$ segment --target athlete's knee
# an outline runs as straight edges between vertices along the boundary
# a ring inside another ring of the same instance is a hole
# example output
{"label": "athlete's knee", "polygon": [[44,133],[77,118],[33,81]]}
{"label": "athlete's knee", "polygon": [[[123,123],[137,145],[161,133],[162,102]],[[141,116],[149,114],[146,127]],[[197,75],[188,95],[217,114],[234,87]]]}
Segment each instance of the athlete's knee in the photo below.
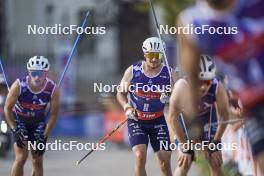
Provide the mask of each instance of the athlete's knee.
{"label": "athlete's knee", "polygon": [[162,171],[169,171],[171,167],[170,166],[170,162],[168,161],[161,161],[160,163],[160,167]]}
{"label": "athlete's knee", "polygon": [[19,164],[24,165],[25,164],[28,157],[28,152],[26,151],[21,151],[15,150],[15,156],[16,154],[15,158],[15,162]]}
{"label": "athlete's knee", "polygon": [[211,163],[213,162],[209,160],[208,163],[209,161],[209,166],[212,171],[215,172],[213,171],[218,172],[222,170],[222,165],[224,164],[220,163],[216,164]]}
{"label": "athlete's knee", "polygon": [[212,176],[223,176],[223,170],[222,165],[218,166],[214,166],[210,165],[210,171]]}
{"label": "athlete's knee", "polygon": [[176,169],[178,172],[179,173],[181,173],[178,175],[187,175],[187,174],[189,171],[191,167],[192,163],[187,163],[186,161],[186,163],[179,165],[179,163],[177,164]]}
{"label": "athlete's knee", "polygon": [[136,160],[139,162],[144,163],[146,160],[146,152],[144,151],[139,150],[134,152],[135,154]]}
{"label": "athlete's knee", "polygon": [[190,166],[186,167],[182,166],[177,166],[175,171],[174,176],[186,176],[189,170]]}
{"label": "athlete's knee", "polygon": [[43,161],[42,156],[32,155],[32,164],[34,168],[42,168],[43,166]]}
{"label": "athlete's knee", "polygon": [[171,165],[170,164],[170,157],[169,156],[165,156],[167,157],[163,157],[162,159],[159,159],[159,162],[161,170],[169,170]]}

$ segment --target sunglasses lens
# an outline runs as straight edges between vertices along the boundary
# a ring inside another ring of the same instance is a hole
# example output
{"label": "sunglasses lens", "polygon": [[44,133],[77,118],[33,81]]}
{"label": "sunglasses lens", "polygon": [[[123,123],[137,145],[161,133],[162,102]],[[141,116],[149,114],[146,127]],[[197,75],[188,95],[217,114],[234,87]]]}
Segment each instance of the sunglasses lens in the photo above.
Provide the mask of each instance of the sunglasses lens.
{"label": "sunglasses lens", "polygon": [[43,71],[42,71],[32,71],[31,74],[32,77],[37,77],[35,76],[42,77],[44,73]]}
{"label": "sunglasses lens", "polygon": [[156,58],[157,59],[161,59],[162,57],[162,53],[155,53],[151,52],[153,53],[146,53],[146,57],[151,59]]}

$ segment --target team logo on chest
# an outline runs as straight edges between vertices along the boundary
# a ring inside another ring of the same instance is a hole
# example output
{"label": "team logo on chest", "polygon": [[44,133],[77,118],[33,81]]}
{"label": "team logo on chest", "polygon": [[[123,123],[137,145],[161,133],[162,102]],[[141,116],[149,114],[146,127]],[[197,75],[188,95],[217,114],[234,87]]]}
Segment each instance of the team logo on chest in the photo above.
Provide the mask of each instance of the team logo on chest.
{"label": "team logo on chest", "polygon": [[149,79],[148,84],[153,84],[153,83],[151,79]]}
{"label": "team logo on chest", "polygon": [[24,93],[28,90],[26,88],[22,88],[22,93]]}
{"label": "team logo on chest", "polygon": [[162,75],[160,75],[160,79],[161,78],[167,79],[169,77]]}
{"label": "team logo on chest", "polygon": [[167,74],[163,72],[163,73],[160,74],[159,77],[164,79],[168,79],[169,78]]}
{"label": "team logo on chest", "polygon": [[33,100],[37,100],[38,99],[37,95],[34,95],[33,98]]}
{"label": "team logo on chest", "polygon": [[136,78],[140,77],[141,74],[138,70],[135,74],[135,78]]}
{"label": "team logo on chest", "polygon": [[43,91],[43,93],[48,94],[48,95],[51,94],[49,91]]}

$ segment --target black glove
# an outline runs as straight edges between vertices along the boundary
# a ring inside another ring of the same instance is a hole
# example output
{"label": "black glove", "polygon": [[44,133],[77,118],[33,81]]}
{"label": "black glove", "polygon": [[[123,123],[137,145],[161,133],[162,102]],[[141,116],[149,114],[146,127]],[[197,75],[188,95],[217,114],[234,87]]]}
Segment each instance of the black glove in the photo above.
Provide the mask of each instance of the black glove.
{"label": "black glove", "polygon": [[[217,140],[212,140],[208,145],[208,150],[209,154],[211,155],[211,154],[220,150],[217,146],[219,146],[217,145],[221,143],[221,141]],[[209,147],[210,146],[211,144],[211,147]]]}
{"label": "black glove", "polygon": [[34,133],[35,141],[36,139],[36,143],[37,149],[36,147],[35,153],[39,155],[40,156],[44,154],[46,148],[46,144],[47,138],[45,138],[44,133],[46,125],[44,122],[43,122],[39,123],[39,124]]}
{"label": "black glove", "polygon": [[13,135],[15,139],[17,146],[21,148],[25,147],[25,143],[23,142],[27,141],[28,137],[28,132],[26,128],[23,123],[17,123],[17,125],[15,129],[11,129]]}

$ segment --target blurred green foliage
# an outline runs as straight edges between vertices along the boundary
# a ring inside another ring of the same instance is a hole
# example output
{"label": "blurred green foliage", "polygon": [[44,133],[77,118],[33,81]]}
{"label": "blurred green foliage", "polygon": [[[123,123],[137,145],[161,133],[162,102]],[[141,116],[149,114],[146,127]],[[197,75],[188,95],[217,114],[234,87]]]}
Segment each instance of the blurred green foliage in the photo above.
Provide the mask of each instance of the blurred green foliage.
{"label": "blurred green foliage", "polygon": [[[203,176],[209,176],[210,174],[208,162],[205,157],[203,153],[201,152],[196,152],[196,159],[195,164],[199,167],[203,174]],[[242,176],[238,171],[238,169],[236,163],[232,162],[229,162],[223,165],[224,172],[224,176]]]}

